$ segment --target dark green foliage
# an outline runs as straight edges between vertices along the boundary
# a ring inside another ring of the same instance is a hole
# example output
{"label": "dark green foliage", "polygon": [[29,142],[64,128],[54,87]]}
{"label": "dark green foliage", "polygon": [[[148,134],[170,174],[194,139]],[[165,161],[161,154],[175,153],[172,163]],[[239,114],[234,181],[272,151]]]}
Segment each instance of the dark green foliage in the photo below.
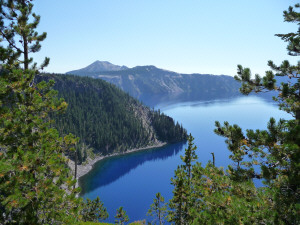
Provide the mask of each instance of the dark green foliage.
{"label": "dark green foliage", "polygon": [[117,213],[115,217],[116,218],[115,223],[119,225],[122,225],[129,221],[128,215],[127,215],[125,210],[123,210],[123,207],[121,207],[117,209]]}
{"label": "dark green foliage", "polygon": [[89,199],[86,200],[86,202],[83,202],[83,208],[82,213],[81,211],[83,221],[88,222],[86,221],[93,222],[97,222],[100,220],[104,220],[108,218],[108,214],[106,209],[103,205],[98,196],[96,199],[92,201]]}
{"label": "dark green foliage", "polygon": [[191,176],[192,163],[197,160],[198,157],[195,151],[196,151],[197,148],[195,147],[193,142],[194,140],[194,139],[191,134],[190,134],[188,138],[188,147],[185,151],[185,156],[181,156],[181,158],[184,164],[183,164],[182,168],[183,168],[187,175],[188,182],[188,186],[190,184]]}
{"label": "dark green foliage", "polygon": [[151,114],[152,120],[152,124],[154,128],[156,133],[161,141],[168,142],[177,142],[188,139],[187,138],[187,134],[184,128],[177,122],[175,126],[175,124],[174,119],[162,113],[161,114],[159,110],[157,111],[152,111],[152,116]]}
{"label": "dark green foliage", "polygon": [[[239,65],[236,79],[242,83],[241,92],[247,95],[253,91],[258,92],[270,91],[274,90],[278,91],[278,97],[273,98],[279,102],[279,108],[293,115],[294,119],[277,121],[273,118],[270,119],[266,130],[246,130],[245,134],[238,125],[231,125],[225,121],[223,126],[217,121],[215,133],[226,138],[227,147],[231,153],[230,157],[232,163],[225,172],[223,168],[218,168],[210,162],[204,167],[198,162],[191,166],[191,177],[188,176],[189,160],[185,160],[192,157],[192,151],[188,150],[196,147],[186,149],[185,157],[182,157],[183,163],[175,172],[175,176],[172,180],[174,187],[174,196],[169,205],[172,210],[169,214],[171,220],[177,224],[300,224],[300,75],[300,64],[293,66],[286,60],[278,67],[271,60],[269,64],[273,71],[267,71],[266,76],[262,78],[257,74],[252,80],[250,69]],[[300,35],[299,31],[285,35],[277,35],[289,43],[288,50],[290,55],[296,56],[300,55]],[[295,8],[291,7],[283,13],[287,22],[294,22],[300,25],[300,13],[296,12],[300,8],[300,4],[296,4]],[[254,179],[261,180],[263,186],[255,188]],[[278,78],[288,78],[279,85],[274,76]],[[194,145],[189,140],[189,147]]]}
{"label": "dark green foliage", "polygon": [[[231,149],[233,156],[239,155],[243,162],[243,170],[232,168],[232,171],[238,179],[257,178],[263,179],[265,184],[271,190],[266,193],[269,199],[271,199],[270,209],[273,213],[272,222],[276,223],[295,224],[300,224],[300,129],[300,64],[292,65],[286,60],[279,66],[275,65],[272,61],[267,62],[273,71],[267,71],[266,76],[261,79],[258,74],[253,81],[250,76],[250,69],[238,65],[238,74],[235,78],[242,83],[241,93],[247,94],[254,89],[257,92],[273,90],[278,91],[278,96],[273,99],[279,102],[280,109],[289,113],[295,118],[291,120],[279,120],[277,123],[274,118],[271,118],[268,124],[267,130],[247,130],[246,136],[238,140],[234,137],[237,131],[227,133],[233,126],[220,127],[218,123],[218,130],[222,130],[222,133],[216,132],[229,140],[239,142],[239,144]],[[290,56],[299,56],[300,52],[300,35],[299,30],[300,22],[300,13],[296,11],[300,9],[300,4],[296,4],[295,7],[289,7],[288,11],[284,11],[284,17],[286,22],[295,22],[298,26],[298,31],[294,33],[275,35],[280,37],[288,43],[287,49]],[[261,168],[260,173],[256,174],[253,169],[256,164]],[[277,84],[276,79],[284,81]]]}
{"label": "dark green foliage", "polygon": [[[196,160],[195,153],[196,147],[192,142],[193,138],[189,136],[189,146],[185,151],[185,155],[182,159],[183,163],[175,172],[175,177],[171,179],[173,186],[174,184],[173,197],[169,203],[170,210],[168,213],[169,221],[178,224],[253,224],[264,223],[269,224],[272,213],[268,208],[270,204],[268,197],[265,195],[266,189],[256,189],[251,179],[237,180],[232,172],[230,165],[226,173],[223,168],[217,168],[210,162],[204,167],[198,162],[193,164],[189,163]],[[189,170],[191,175],[189,177]]]}
{"label": "dark green foliage", "polygon": [[161,225],[165,224],[167,211],[167,206],[163,197],[159,192],[158,194],[157,192],[156,197],[153,201],[153,205],[152,203],[149,210],[148,209],[147,215],[152,217],[155,219],[153,219],[151,224],[157,224]]}
{"label": "dark green foliage", "polygon": [[122,152],[129,148],[140,147],[150,143],[150,138],[147,130],[143,128],[141,120],[135,117],[134,113],[130,109],[136,102],[127,95],[113,86],[99,80],[69,76],[55,76],[56,85],[55,88],[59,90],[60,96],[64,97],[69,105],[68,109],[64,115],[58,117],[54,117],[56,127],[63,133],[67,133],[71,132],[78,136],[84,143],[105,155],[111,153],[115,150]]}
{"label": "dark green foliage", "polygon": [[190,217],[188,224],[269,224],[270,220],[270,213],[267,208],[268,200],[264,194],[265,189],[257,190],[251,180],[240,182],[242,181],[236,182],[231,178],[229,170],[225,172],[223,168],[216,168],[210,161],[204,168],[200,163],[196,163],[193,167],[193,178],[191,183],[192,193],[191,199],[194,203],[192,207],[189,209]]}
{"label": "dark green foliage", "polygon": [[[113,85],[101,80],[84,77],[80,77],[68,75],[48,75],[44,74],[37,79],[44,80],[55,79],[55,89],[59,91],[59,95],[65,99],[68,103],[68,108],[65,114],[61,115],[53,115],[55,127],[59,130],[62,135],[72,133],[81,138],[81,144],[77,147],[78,159],[80,163],[84,161],[89,153],[85,150],[92,147],[95,153],[109,154],[115,152],[123,152],[129,149],[147,146],[153,144],[157,139],[161,141],[168,142],[182,141],[186,139],[186,131],[179,124],[175,125],[173,119],[165,115],[160,114],[156,111],[152,111]],[[81,148],[84,144],[87,148]],[[74,156],[70,155],[71,159]],[[155,133],[152,127],[154,127]]]}
{"label": "dark green foliage", "polygon": [[194,145],[193,141],[194,139],[190,133],[188,140],[188,147],[185,151],[185,156],[181,156],[182,162],[183,160],[183,165],[178,166],[177,170],[175,172],[175,177],[171,179],[171,183],[174,187],[173,193],[173,197],[170,201],[169,206],[171,210],[169,212],[169,221],[178,224],[189,224],[189,221],[191,221],[191,214],[190,210],[194,205],[195,200],[192,197],[193,190],[192,187],[192,174],[193,162],[197,160],[197,156],[195,152],[197,148]]}
{"label": "dark green foliage", "polygon": [[61,111],[65,109],[66,103],[61,99],[55,97],[57,92],[51,89],[53,82],[42,82],[38,84],[33,83],[35,71],[13,70],[9,70],[3,69],[0,75],[0,146],[0,223],[31,224],[39,224],[61,222],[67,223],[78,220],[77,215],[80,209],[77,205],[80,204],[80,200],[75,197],[79,190],[71,188],[75,183],[66,164],[67,160],[63,154],[66,149],[72,147],[76,141],[72,136],[67,136],[63,139],[59,136],[57,130],[49,128],[48,117],[48,113]]}
{"label": "dark green foliage", "polygon": [[[37,72],[35,64],[28,70],[32,59],[28,58],[28,54],[37,52],[40,48],[39,42],[45,40],[46,34],[39,35],[35,30],[39,22],[39,17],[32,12],[32,1],[20,0],[2,0],[0,4],[0,51],[2,64],[0,70],[0,198],[0,224],[72,224],[79,220],[80,205],[81,199],[75,198],[80,190],[72,187],[76,182],[71,175],[69,169],[66,165],[67,159],[64,155],[66,149],[72,151],[77,140],[70,135],[60,138],[56,129],[51,129],[48,117],[49,113],[64,111],[67,105],[63,100],[56,97],[57,92],[52,89],[54,81],[35,83],[34,79]],[[47,57],[41,68],[49,64]]]}
{"label": "dark green foliage", "polygon": [[[60,137],[58,131],[51,127],[50,114],[66,111],[67,104],[64,100],[57,97],[57,91],[53,90],[54,80],[36,82],[35,77],[38,72],[35,64],[29,69],[32,60],[27,54],[38,52],[40,48],[40,42],[46,38],[46,32],[39,36],[36,30],[40,17],[32,12],[33,5],[31,0],[0,0],[0,60],[2,64],[0,68],[0,224],[75,224],[82,219],[83,209],[82,199],[78,198],[79,188],[75,188],[76,181],[67,165],[68,159],[64,156],[68,152],[74,152],[78,139],[71,134]],[[84,209],[90,211],[99,209],[103,206],[97,200]],[[92,220],[99,218],[99,214],[88,213],[88,217]],[[40,68],[42,68],[48,64],[49,60],[47,57]]]}
{"label": "dark green foliage", "polygon": [[[1,0],[0,5],[0,38],[4,40],[7,44],[6,46],[0,45],[0,59],[6,66],[10,65],[14,67],[19,67],[22,63],[24,70],[29,69],[29,65],[32,63],[33,59],[29,58],[29,54],[38,52],[41,48],[40,42],[44,40],[47,34],[45,32],[39,35],[36,29],[38,25],[40,20],[40,16],[32,12],[33,6],[32,1],[26,0]],[[49,58],[45,58],[44,62],[42,64],[39,69],[42,69],[49,64]],[[36,70],[36,63],[34,63],[30,69]],[[23,55],[23,59],[19,58]]]}

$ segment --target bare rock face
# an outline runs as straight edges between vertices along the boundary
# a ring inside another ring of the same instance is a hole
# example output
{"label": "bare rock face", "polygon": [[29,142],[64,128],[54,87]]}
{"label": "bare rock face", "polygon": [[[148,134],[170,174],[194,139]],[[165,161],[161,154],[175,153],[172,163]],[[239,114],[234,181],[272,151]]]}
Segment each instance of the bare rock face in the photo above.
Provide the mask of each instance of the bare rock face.
{"label": "bare rock face", "polygon": [[133,112],[134,112],[135,117],[141,120],[144,128],[149,131],[149,142],[152,146],[160,142],[159,141],[155,131],[152,125],[151,113],[149,108],[142,105],[133,104],[130,106],[130,110]]}

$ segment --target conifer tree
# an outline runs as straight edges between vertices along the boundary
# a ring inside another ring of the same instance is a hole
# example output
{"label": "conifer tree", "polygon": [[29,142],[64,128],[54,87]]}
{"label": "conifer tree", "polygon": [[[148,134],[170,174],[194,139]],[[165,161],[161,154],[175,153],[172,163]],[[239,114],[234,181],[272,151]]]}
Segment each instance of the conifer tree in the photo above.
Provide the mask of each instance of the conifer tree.
{"label": "conifer tree", "polygon": [[[18,224],[72,223],[78,220],[79,208],[81,200],[75,197],[79,190],[71,188],[76,181],[72,177],[66,164],[67,160],[64,156],[65,149],[72,149],[77,140],[70,136],[60,137],[55,129],[50,128],[49,113],[60,112],[64,111],[67,105],[63,99],[56,98],[57,92],[51,89],[54,82],[41,82],[36,84],[34,80],[37,70],[36,63],[29,69],[32,58],[29,58],[29,53],[37,52],[40,48],[40,41],[45,40],[46,34],[39,35],[35,30],[41,18],[32,12],[33,4],[26,0],[8,0],[0,2],[0,48],[2,67],[0,73],[0,161],[0,217],[1,223]],[[46,66],[50,60],[46,58],[41,67]]]}
{"label": "conifer tree", "polygon": [[[275,65],[272,61],[267,62],[273,71],[267,71],[263,78],[256,74],[254,79],[251,79],[251,70],[238,65],[238,74],[235,78],[242,83],[241,92],[248,95],[251,91],[257,92],[275,90],[278,92],[278,96],[273,99],[279,102],[279,108],[293,115],[294,119],[290,120],[280,120],[276,123],[275,119],[271,118],[268,124],[268,130],[247,130],[246,136],[238,140],[232,136],[237,132],[230,134],[228,132],[233,126],[223,127],[218,126],[218,130],[223,131],[217,133],[228,138],[231,144],[234,141],[242,143],[232,150],[234,156],[241,151],[240,155],[244,160],[245,169],[237,174],[241,174],[248,178],[257,178],[264,179],[267,186],[271,188],[272,192],[268,193],[273,202],[272,209],[276,214],[273,221],[277,223],[297,224],[300,220],[299,214],[300,186],[300,122],[300,62],[296,65],[292,65],[286,60],[279,66]],[[284,18],[286,22],[296,23],[298,27],[297,33],[281,34],[276,34],[288,43],[287,49],[289,54],[293,56],[299,56],[300,52],[300,14],[299,12],[300,4],[296,4],[295,7],[289,7],[288,11],[284,11]],[[261,173],[257,175],[254,171],[253,165],[259,165],[261,168]],[[281,83],[276,82],[275,76],[283,78],[285,81]],[[246,162],[245,157],[246,154],[251,156],[252,160]]]}
{"label": "conifer tree", "polygon": [[105,210],[98,198],[92,202],[83,203],[81,198],[76,198],[79,188],[73,188],[76,182],[67,165],[66,151],[75,151],[75,145],[78,140],[74,135],[66,135],[64,138],[60,137],[56,129],[51,128],[49,114],[63,112],[68,104],[62,99],[57,98],[57,92],[52,89],[54,81],[36,83],[35,77],[39,69],[43,68],[50,62],[47,57],[38,69],[29,54],[40,50],[40,42],[45,39],[46,33],[39,35],[35,30],[41,18],[32,12],[33,7],[32,0],[0,0],[0,60],[1,64],[0,73],[0,205],[0,224],[74,224],[83,217],[93,220],[105,217]]}
{"label": "conifer tree", "polygon": [[[32,12],[33,7],[32,0],[0,0],[0,33],[1,43],[6,42],[6,46],[0,45],[0,59],[6,66],[10,65],[16,67],[23,65],[24,70],[29,69],[29,65],[33,62],[33,58],[30,57],[29,54],[38,52],[41,48],[40,42],[46,38],[46,33],[39,34],[36,30],[41,17]],[[39,68],[42,69],[49,64],[49,58],[46,57],[44,61]],[[31,67],[31,69],[37,69],[37,65],[35,62]]]}
{"label": "conifer tree", "polygon": [[83,217],[83,221],[88,222],[86,221],[93,222],[97,222],[100,220],[104,220],[108,218],[108,214],[106,208],[104,208],[103,204],[100,200],[98,196],[96,199],[92,201],[89,199],[87,199],[87,201],[83,203],[83,208],[82,213]]}
{"label": "conifer tree", "polygon": [[153,201],[153,204],[151,204],[150,208],[147,213],[148,217],[149,216],[155,217],[154,218],[151,224],[157,224],[161,225],[165,224],[166,215],[167,211],[167,207],[164,199],[162,195],[158,192],[156,195],[156,197]]}
{"label": "conifer tree", "polygon": [[181,158],[183,162],[184,163],[182,167],[186,171],[187,175],[187,179],[188,185],[189,186],[191,181],[191,177],[192,173],[191,174],[192,168],[192,163],[197,160],[198,157],[195,152],[197,148],[198,147],[194,146],[193,140],[194,142],[194,137],[190,134],[188,138],[188,147],[185,151],[185,156],[181,156]]}
{"label": "conifer tree", "polygon": [[123,207],[119,207],[117,210],[117,213],[115,217],[116,218],[115,221],[116,224],[121,225],[126,224],[124,223],[129,221],[128,214],[127,216],[125,209],[124,211]]}
{"label": "conifer tree", "polygon": [[175,172],[175,177],[171,179],[171,183],[174,187],[173,193],[173,197],[170,201],[169,206],[171,210],[169,212],[169,222],[175,222],[175,224],[189,224],[190,219],[190,213],[189,209],[193,206],[194,203],[192,198],[191,198],[193,190],[192,181],[192,174],[193,162],[197,160],[197,156],[195,152],[197,148],[194,145],[193,141],[194,139],[190,133],[188,140],[188,147],[185,151],[185,156],[180,156],[184,164],[179,166]]}
{"label": "conifer tree", "polygon": [[[300,63],[293,65],[284,60],[280,66],[277,66],[270,60],[269,65],[273,71],[267,71],[263,78],[256,74],[253,80],[251,76],[251,70],[238,65],[238,74],[235,78],[242,83],[241,92],[248,95],[251,91],[258,92],[275,90],[279,95],[273,99],[279,102],[279,108],[291,114],[294,118],[290,120],[281,119],[277,122],[271,117],[266,130],[247,130],[245,134],[238,125],[231,125],[225,121],[223,127],[217,120],[215,133],[226,138],[227,147],[231,153],[230,158],[233,162],[225,172],[223,168],[217,168],[211,161],[204,167],[198,162],[192,166],[191,171],[192,176],[189,185],[184,185],[187,179],[187,172],[189,167],[186,160],[186,166],[178,167],[172,180],[174,187],[174,196],[169,205],[172,210],[169,215],[175,224],[300,224],[300,113]],[[288,43],[287,50],[291,56],[300,56],[300,4],[296,4],[295,7],[289,7],[288,11],[284,11],[285,21],[297,23],[298,31],[294,33],[276,35]],[[263,186],[258,188],[254,184],[254,179],[262,180]],[[279,84],[274,77],[286,78],[286,81]],[[186,213],[184,206],[190,204]],[[191,153],[186,149],[186,154],[184,158]]]}
{"label": "conifer tree", "polygon": [[[216,122],[217,129],[214,131],[219,135],[226,137],[229,150],[232,152],[231,158],[237,162],[241,162],[242,167],[230,167],[229,170],[231,179],[238,181],[252,180],[254,178],[263,180],[265,188],[260,188],[269,200],[264,204],[272,214],[269,218],[271,223],[278,224],[300,224],[300,125],[300,62],[296,65],[292,65],[286,60],[278,66],[271,61],[268,64],[272,70],[266,72],[265,76],[261,77],[256,73],[254,80],[251,76],[251,70],[238,65],[237,75],[235,79],[242,83],[241,92],[246,95],[253,91],[260,92],[276,91],[279,95],[273,99],[279,103],[279,108],[291,114],[295,119],[289,120],[280,119],[277,123],[274,117],[270,119],[266,130],[247,130],[245,136],[242,130],[238,125],[229,125],[226,121],[222,127],[219,122]],[[284,18],[286,22],[296,23],[299,26],[297,32],[292,32],[288,34],[276,34],[288,43],[287,49],[290,56],[300,56],[300,14],[299,12],[300,4],[297,4],[293,7],[289,7],[288,11],[284,11]],[[280,83],[276,81],[276,77],[284,81]],[[254,168],[260,166],[260,170],[258,173]]]}
{"label": "conifer tree", "polygon": [[[73,145],[77,141],[68,135],[63,139],[59,137],[58,133],[55,129],[49,128],[48,113],[64,110],[66,104],[63,100],[55,98],[56,92],[51,89],[53,82],[35,84],[33,80],[35,72],[33,71],[17,69],[9,70],[4,66],[0,76],[0,145],[1,149],[0,156],[0,186],[1,194],[0,199],[1,203],[1,220],[9,223],[26,224],[38,224],[54,222],[55,220],[67,223],[69,219],[73,220],[78,212],[79,199],[75,198],[79,190],[70,188],[75,182],[70,175],[69,170],[66,165],[67,160],[63,153],[67,148],[66,141]],[[66,189],[72,194],[67,194]]]}

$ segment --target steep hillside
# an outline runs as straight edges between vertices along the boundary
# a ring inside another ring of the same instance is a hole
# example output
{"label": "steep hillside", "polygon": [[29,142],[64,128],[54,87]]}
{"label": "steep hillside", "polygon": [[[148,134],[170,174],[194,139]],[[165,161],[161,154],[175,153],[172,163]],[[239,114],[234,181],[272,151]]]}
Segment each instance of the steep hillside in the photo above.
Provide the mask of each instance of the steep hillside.
{"label": "steep hillside", "polygon": [[160,113],[159,111],[154,111],[143,105],[133,98],[116,87],[100,79],[65,75],[50,75],[44,74],[38,77],[38,81],[45,80],[54,79],[56,83],[54,89],[59,90],[59,96],[64,98],[69,105],[65,114],[53,116],[55,122],[55,126],[62,135],[72,133],[79,137],[81,141],[78,149],[80,157],[79,161],[84,161],[88,154],[88,149],[92,148],[94,153],[101,153],[105,155],[117,152],[123,152],[129,149],[143,147],[163,142],[175,142],[185,140],[187,135],[185,130],[179,124],[175,124],[172,118]]}
{"label": "steep hillside", "polygon": [[136,66],[138,67],[124,69],[116,71],[106,71],[96,70],[84,71],[80,70],[68,72],[79,75],[99,78],[107,81],[116,85],[131,95],[148,104],[151,106],[153,101],[165,101],[174,99],[191,100],[203,100],[232,97],[238,95],[239,95],[238,89],[239,85],[232,77],[223,75],[218,76],[205,74],[181,74],[157,68],[154,66]]}

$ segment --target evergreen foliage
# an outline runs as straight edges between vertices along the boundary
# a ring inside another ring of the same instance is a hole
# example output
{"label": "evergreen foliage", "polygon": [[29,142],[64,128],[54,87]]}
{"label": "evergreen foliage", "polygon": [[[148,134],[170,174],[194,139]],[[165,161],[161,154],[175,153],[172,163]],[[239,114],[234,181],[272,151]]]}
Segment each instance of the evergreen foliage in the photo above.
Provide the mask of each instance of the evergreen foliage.
{"label": "evergreen foliage", "polygon": [[[0,7],[1,53],[2,68],[0,72],[0,149],[0,219],[1,223],[18,224],[72,223],[78,219],[78,213],[80,209],[77,205],[82,200],[75,198],[79,190],[71,187],[76,181],[70,176],[63,153],[68,147],[71,151],[76,141],[72,136],[59,137],[58,132],[49,127],[48,114],[65,110],[67,104],[61,99],[56,98],[57,92],[51,89],[53,82],[45,82],[35,83],[34,78],[37,72],[34,64],[32,70],[27,69],[32,60],[28,58],[28,52],[37,52],[40,48],[39,42],[45,38],[45,34],[40,36],[34,31],[39,21],[39,17],[32,13],[32,5],[30,1],[1,1]],[[46,59],[42,66],[46,65],[50,60]],[[35,19],[30,24],[31,15]],[[16,44],[19,37],[21,45]],[[22,54],[24,59],[20,60]]]}
{"label": "evergreen foliage", "polygon": [[[98,153],[105,155],[115,152],[123,152],[129,149],[144,147],[155,143],[157,140],[165,142],[176,142],[186,140],[186,130],[177,123],[176,126],[173,119],[165,115],[146,107],[113,85],[99,79],[94,79],[86,77],[81,77],[69,75],[44,74],[41,76],[37,77],[37,81],[55,79],[55,84],[54,88],[59,91],[59,96],[64,98],[68,103],[68,108],[65,114],[59,115],[53,114],[54,125],[59,131],[61,135],[72,133],[79,137],[81,141],[77,148],[78,161],[81,163],[91,154]],[[149,121],[149,125],[145,125],[145,121]],[[74,155],[69,155],[73,159]]]}
{"label": "evergreen foliage", "polygon": [[151,224],[157,224],[161,225],[165,224],[167,212],[167,206],[164,199],[162,195],[158,192],[156,195],[156,198],[153,200],[153,204],[151,204],[150,208],[147,213],[147,215],[152,217],[154,218]]}
{"label": "evergreen foliage", "polygon": [[184,164],[179,166],[175,172],[175,176],[171,179],[171,183],[174,187],[173,193],[173,197],[170,201],[169,204],[170,211],[169,212],[169,221],[178,224],[188,224],[191,219],[191,214],[188,210],[193,207],[195,201],[191,198],[192,196],[192,170],[193,162],[197,160],[197,156],[195,152],[197,148],[194,145],[193,141],[194,139],[190,133],[188,140],[188,147],[185,151],[185,156],[180,156]]}
{"label": "evergreen foliage", "polygon": [[[65,111],[67,104],[63,99],[57,98],[57,91],[53,90],[54,81],[44,82],[35,83],[35,77],[38,72],[35,62],[29,70],[32,60],[27,54],[37,52],[40,48],[40,42],[45,39],[46,33],[39,35],[35,30],[41,18],[32,12],[33,4],[28,0],[0,0],[0,53],[1,58],[0,79],[0,210],[0,224],[75,224],[84,217],[93,220],[101,215],[99,209],[104,210],[101,202],[97,199],[93,204],[83,203],[81,198],[77,198],[79,191],[75,186],[76,180],[71,174],[67,164],[66,152],[74,152],[78,139],[71,134],[60,137],[58,131],[52,127],[49,115]],[[50,59],[46,58],[40,68],[46,67]],[[97,209],[98,214],[87,213]]]}
{"label": "evergreen foliage", "polygon": [[164,113],[160,113],[160,110],[156,111],[153,110],[151,116],[152,120],[152,124],[156,133],[159,138],[159,140],[166,142],[179,142],[187,139],[187,133],[185,129],[177,122],[175,126],[174,119],[170,117],[165,115]]}
{"label": "evergreen foliage", "polygon": [[[177,224],[300,224],[300,103],[300,63],[294,66],[290,65],[288,61],[284,61],[280,66],[277,66],[270,60],[269,65],[276,72],[267,71],[266,76],[262,78],[257,74],[252,80],[250,68],[244,68],[239,65],[236,79],[242,83],[241,92],[247,94],[253,91],[258,92],[276,90],[279,96],[274,98],[279,103],[279,108],[293,115],[294,119],[288,120],[281,119],[277,122],[272,117],[267,126],[267,130],[247,130],[245,135],[239,125],[231,125],[225,121],[223,127],[217,120],[215,133],[226,138],[226,143],[231,153],[230,158],[233,162],[225,172],[223,168],[217,168],[211,161],[204,167],[198,162],[191,166],[191,178],[188,174],[189,162],[188,158],[192,158],[193,151],[189,151],[191,143],[189,138],[189,147],[186,151],[186,155],[182,159],[184,164],[175,171],[175,176],[172,180],[174,197],[170,200],[169,207],[173,210],[169,213],[171,221]],[[296,56],[300,55],[300,34],[299,29],[297,33],[282,34],[276,35],[288,42],[288,50],[290,55]],[[300,25],[300,15],[299,11],[300,3],[284,12],[285,21],[294,22]],[[275,76],[288,78],[286,82],[282,82],[279,86],[276,82]],[[254,179],[261,180],[262,186],[257,188],[254,184]],[[195,150],[195,146],[190,148]]]}
{"label": "evergreen foliage", "polygon": [[[19,67],[21,64],[25,70],[29,69],[29,65],[33,62],[33,58],[29,58],[29,54],[38,52],[41,48],[40,42],[46,38],[46,33],[39,34],[36,30],[41,17],[32,12],[33,7],[32,0],[1,0],[0,5],[0,35],[2,44],[6,41],[6,45],[0,45],[0,59],[6,66],[10,65],[14,67]],[[49,58],[46,57],[44,61],[40,66],[39,69],[42,69],[49,64]],[[31,67],[31,69],[36,70],[38,65],[35,62]],[[20,57],[23,56],[23,59]]]}
{"label": "evergreen foliage", "polygon": [[129,219],[128,214],[127,216],[125,209],[124,211],[123,207],[119,207],[117,210],[117,213],[115,217],[116,218],[115,223],[115,224],[122,225],[129,221]]}
{"label": "evergreen foliage", "polygon": [[[64,140],[60,137],[55,129],[49,128],[49,124],[47,118],[47,113],[62,110],[67,106],[64,101],[54,98],[56,92],[50,89],[51,83],[42,82],[36,85],[32,82],[34,75],[33,71],[16,70],[10,71],[5,69],[1,71],[0,82],[1,103],[0,116],[0,145],[1,149],[0,156],[0,202],[0,220],[5,223],[30,224],[35,224],[50,223],[56,221],[62,221],[66,222],[70,219],[77,218],[78,209],[76,206],[79,202],[75,197],[79,190],[71,188],[75,182],[69,174],[69,170],[66,166],[67,159],[62,155],[67,146],[65,140],[70,139],[67,135]],[[66,189],[72,194],[67,194]]]}
{"label": "evergreen foliage", "polygon": [[96,222],[97,222],[100,220],[104,220],[108,218],[108,214],[106,208],[104,208],[103,204],[100,200],[98,196],[96,199],[92,201],[89,199],[87,199],[87,201],[83,203],[83,209],[81,213],[82,213],[83,217],[82,216],[83,221]]}

